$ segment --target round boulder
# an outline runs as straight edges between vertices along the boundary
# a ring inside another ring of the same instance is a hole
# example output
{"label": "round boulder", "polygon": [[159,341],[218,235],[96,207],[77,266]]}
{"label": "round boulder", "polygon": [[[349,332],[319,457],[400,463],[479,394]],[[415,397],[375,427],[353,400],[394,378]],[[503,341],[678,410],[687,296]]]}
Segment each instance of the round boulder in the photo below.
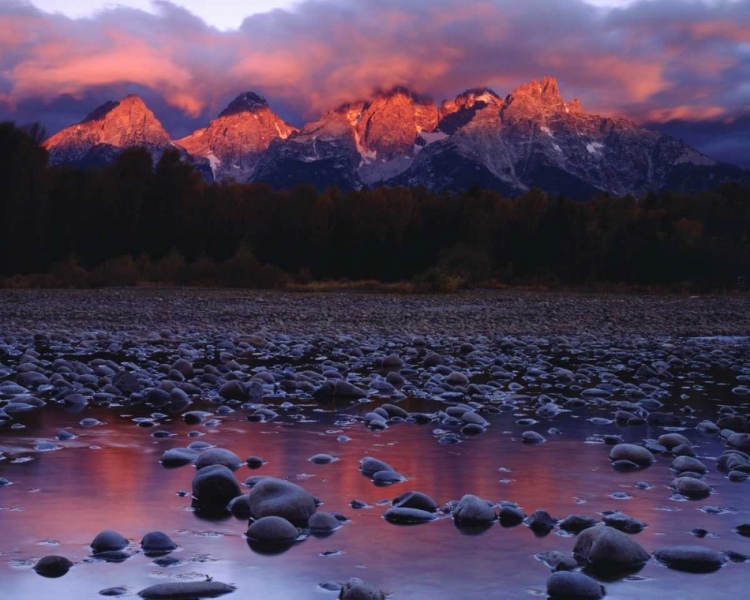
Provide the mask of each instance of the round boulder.
{"label": "round boulder", "polygon": [[192,493],[199,505],[210,510],[225,510],[230,501],[234,498],[241,495],[240,487],[231,470],[223,465],[210,465],[196,472],[192,482]]}
{"label": "round boulder", "polygon": [[414,508],[393,507],[385,512],[384,517],[388,522],[396,524],[409,525],[426,523],[437,519],[436,513]]}
{"label": "round boulder", "polygon": [[141,546],[144,552],[148,556],[166,554],[176,549],[177,545],[171,539],[168,535],[160,531],[154,531],[146,534],[141,541]]}
{"label": "round boulder", "polygon": [[122,550],[128,546],[128,540],[120,534],[112,530],[106,530],[101,532],[95,537],[90,546],[95,554],[98,553]]}
{"label": "round boulder", "polygon": [[263,517],[272,516],[282,517],[294,524],[302,527],[306,526],[310,518],[316,510],[315,498],[301,487],[288,481],[271,477],[265,477],[252,487],[248,495],[248,502],[251,513],[255,518],[259,519]]}
{"label": "round boulder", "polygon": [[287,520],[281,517],[275,516],[265,516],[251,523],[246,534],[249,540],[261,544],[287,544],[294,543],[299,535],[297,528]]}
{"label": "round boulder", "polygon": [[199,455],[195,462],[196,469],[200,470],[206,467],[216,465],[221,465],[233,471],[237,471],[243,462],[236,454],[226,449],[220,448],[212,448]]}
{"label": "round boulder", "polygon": [[654,558],[669,568],[681,571],[696,573],[708,573],[713,572],[719,569],[727,562],[727,558],[722,554],[712,549],[700,546],[692,545],[683,545],[658,549],[654,553]]}
{"label": "round boulder", "polygon": [[711,489],[708,484],[698,479],[691,477],[679,477],[672,481],[671,486],[677,493],[690,499],[702,499],[708,497],[711,493]]}
{"label": "round boulder", "polygon": [[578,561],[595,571],[604,572],[634,572],[643,567],[649,558],[649,554],[636,542],[626,534],[610,527],[602,526],[596,526],[582,531],[577,538],[573,551],[574,555]]}
{"label": "round boulder", "polygon": [[321,533],[325,534],[333,532],[341,526],[340,521],[330,513],[322,512],[316,512],[309,518],[307,526],[311,532],[320,534]]}
{"label": "round boulder", "polygon": [[33,568],[36,573],[42,576],[50,578],[56,578],[65,575],[73,565],[71,561],[64,557],[53,555],[42,557]]}
{"label": "round boulder", "polygon": [[392,503],[394,508],[412,508],[429,512],[437,512],[438,506],[434,500],[425,494],[415,491],[407,492],[395,498]]}
{"label": "round boulder", "polygon": [[338,597],[339,600],[385,600],[385,594],[380,590],[374,587],[373,585],[358,578],[352,578],[343,584]]}
{"label": "round boulder", "polygon": [[552,574],[547,582],[547,593],[549,598],[553,600],[598,600],[604,597],[605,591],[603,586],[590,577],[582,573],[565,571],[559,571]]}
{"label": "round boulder", "polygon": [[493,505],[487,501],[470,494],[467,494],[462,497],[455,509],[453,514],[454,520],[458,525],[473,526],[484,526],[491,525],[497,518]]}
{"label": "round boulder", "polygon": [[641,466],[650,466],[655,460],[653,455],[647,448],[633,444],[617,444],[612,449],[610,453],[610,458],[613,462],[617,461],[626,460]]}

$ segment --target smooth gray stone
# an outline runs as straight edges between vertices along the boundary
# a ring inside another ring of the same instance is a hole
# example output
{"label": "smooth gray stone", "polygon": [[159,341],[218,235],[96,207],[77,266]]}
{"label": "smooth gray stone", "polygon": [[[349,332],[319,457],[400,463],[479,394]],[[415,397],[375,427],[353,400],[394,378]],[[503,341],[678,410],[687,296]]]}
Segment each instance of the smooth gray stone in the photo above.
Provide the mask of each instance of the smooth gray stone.
{"label": "smooth gray stone", "polygon": [[638,533],[647,527],[646,523],[622,513],[615,513],[603,516],[603,522],[608,526],[630,534]]}
{"label": "smooth gray stone", "polygon": [[196,472],[192,482],[192,492],[198,504],[207,509],[214,510],[225,510],[230,501],[242,493],[232,471],[223,465],[211,465]]}
{"label": "smooth gray stone", "polygon": [[309,519],[316,510],[315,498],[300,486],[288,481],[271,477],[265,477],[256,483],[251,489],[248,495],[248,502],[252,515],[258,519],[268,516],[275,516],[282,517],[294,524],[303,527],[307,525]]}
{"label": "smooth gray stone", "polygon": [[671,468],[679,473],[686,472],[694,472],[704,475],[707,471],[707,467],[702,462],[695,458],[688,456],[679,456],[671,463]]}
{"label": "smooth gray stone", "polygon": [[374,587],[373,585],[358,578],[352,578],[343,584],[338,597],[339,600],[385,600],[386,596],[382,591]]}
{"label": "smooth gray stone", "polygon": [[568,516],[559,523],[559,528],[564,531],[577,534],[584,530],[592,527],[597,524],[597,520],[591,517],[573,514]]}
{"label": "smooth gray stone", "polygon": [[178,547],[170,537],[166,534],[160,531],[154,531],[146,534],[141,541],[141,547],[146,555],[161,554],[165,554],[174,550]]}
{"label": "smooth gray stone", "polygon": [[555,600],[599,600],[604,596],[605,592],[604,587],[596,581],[583,573],[561,571],[552,574],[547,582],[547,593],[550,599]]}
{"label": "smooth gray stone", "polygon": [[140,591],[138,595],[147,600],[192,600],[198,598],[214,598],[236,591],[235,587],[220,582],[208,581],[201,581],[199,582],[173,582],[157,584]]}
{"label": "smooth gray stone", "polygon": [[393,507],[398,508],[413,508],[429,512],[437,512],[438,506],[434,500],[425,494],[416,491],[412,491],[400,495],[393,500]]}
{"label": "smooth gray stone", "polygon": [[360,470],[365,476],[372,477],[376,472],[383,471],[394,471],[394,469],[387,463],[381,460],[369,457],[366,457],[360,460]]}
{"label": "smooth gray stone", "polygon": [[493,505],[482,499],[468,493],[462,497],[455,509],[453,515],[455,522],[461,525],[474,526],[483,526],[492,524],[497,518]]}
{"label": "smooth gray stone", "polygon": [[307,526],[312,532],[325,533],[334,531],[340,527],[341,523],[332,514],[324,512],[316,512],[309,518]]}
{"label": "smooth gray stone", "polygon": [[710,486],[706,483],[693,477],[681,476],[672,481],[671,486],[676,492],[690,499],[700,499],[708,497],[711,492]]}
{"label": "smooth gray stone", "polygon": [[265,516],[251,523],[247,531],[247,536],[250,540],[260,544],[287,544],[294,543],[299,536],[299,532],[293,524],[284,518],[276,516]]}
{"label": "smooth gray stone", "polygon": [[171,468],[183,466],[193,463],[199,456],[199,452],[188,448],[174,448],[166,451],[161,457],[160,461],[164,467]]}
{"label": "smooth gray stone", "polygon": [[98,553],[110,551],[118,551],[127,547],[129,543],[127,539],[120,534],[112,530],[104,530],[96,536],[90,545],[94,553]]}
{"label": "smooth gray stone", "polygon": [[384,513],[384,518],[391,523],[400,524],[420,524],[430,522],[437,518],[436,513],[414,508],[410,508],[392,507]]}
{"label": "smooth gray stone", "polygon": [[547,551],[537,554],[535,557],[542,562],[549,568],[554,571],[570,571],[578,568],[578,563],[570,556],[558,551]]}
{"label": "smooth gray stone", "polygon": [[200,470],[206,467],[214,465],[222,465],[235,472],[244,463],[235,453],[223,448],[212,448],[205,451],[199,455],[195,462],[196,469]]}
{"label": "smooth gray stone", "polygon": [[602,525],[587,529],[580,533],[576,541],[573,552],[577,560],[597,571],[604,571],[625,572],[639,569],[649,560],[649,554],[636,542],[626,534],[607,526]]}
{"label": "smooth gray stone", "polygon": [[648,466],[655,462],[655,458],[649,450],[641,446],[633,444],[617,444],[610,452],[610,458],[613,462],[623,460],[630,461],[641,466]]}
{"label": "smooth gray stone", "polygon": [[64,557],[53,555],[42,557],[33,568],[36,573],[42,576],[50,578],[56,578],[65,575],[73,565],[71,561]]}
{"label": "smooth gray stone", "polygon": [[654,553],[654,557],[660,562],[672,569],[695,573],[709,573],[718,570],[727,562],[727,558],[722,554],[712,549],[695,545],[682,545],[658,549]]}

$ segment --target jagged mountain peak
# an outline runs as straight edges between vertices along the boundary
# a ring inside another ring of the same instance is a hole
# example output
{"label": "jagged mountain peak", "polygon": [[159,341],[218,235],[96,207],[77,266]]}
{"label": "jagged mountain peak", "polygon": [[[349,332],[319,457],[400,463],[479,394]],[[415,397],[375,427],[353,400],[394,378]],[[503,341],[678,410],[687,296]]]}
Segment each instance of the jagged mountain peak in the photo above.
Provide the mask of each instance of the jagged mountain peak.
{"label": "jagged mountain peak", "polygon": [[269,104],[265,98],[253,92],[249,91],[239,95],[231,101],[228,105],[218,116],[223,117],[246,112],[253,112],[269,108]]}

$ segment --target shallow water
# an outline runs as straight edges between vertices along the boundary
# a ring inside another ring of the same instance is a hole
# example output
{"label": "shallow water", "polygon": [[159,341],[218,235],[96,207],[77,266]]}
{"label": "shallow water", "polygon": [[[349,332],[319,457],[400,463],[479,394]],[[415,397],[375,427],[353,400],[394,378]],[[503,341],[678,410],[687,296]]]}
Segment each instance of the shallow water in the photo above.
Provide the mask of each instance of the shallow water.
{"label": "shallow water", "polygon": [[[706,366],[700,378],[687,376],[688,366],[663,385],[662,411],[673,412],[689,404],[696,412],[685,416],[684,431],[709,469],[706,479],[715,489],[708,499],[696,501],[675,500],[669,487],[671,455],[658,456],[656,464],[638,472],[618,473],[609,466],[609,447],[601,441],[604,434],[619,434],[628,442],[640,443],[666,432],[661,427],[598,425],[587,420],[594,417],[612,418],[612,406],[571,410],[529,427],[516,424],[516,419],[535,416],[531,402],[521,402],[514,411],[485,416],[492,424],[479,437],[460,436],[460,444],[439,444],[439,424],[392,423],[385,431],[371,431],[356,419],[387,399],[322,406],[308,398],[294,399],[302,414],[277,408],[286,398],[268,400],[281,415],[269,423],[248,422],[246,409],[217,418],[215,426],[186,425],[178,414],[160,418],[155,428],[140,428],[132,419],[156,412],[144,406],[90,407],[75,414],[54,403],[15,417],[25,428],[0,427],[0,475],[13,483],[0,489],[0,574],[3,598],[93,599],[101,589],[124,585],[132,596],[144,587],[170,579],[199,580],[208,577],[238,586],[235,596],[271,599],[336,597],[338,592],[319,589],[320,583],[360,577],[401,598],[525,598],[543,595],[550,571],[533,556],[548,549],[571,553],[576,538],[554,531],[542,538],[523,525],[506,529],[497,524],[478,536],[460,531],[449,516],[418,526],[395,526],[381,518],[388,505],[378,503],[414,489],[430,495],[441,505],[469,493],[494,501],[508,500],[520,504],[527,515],[542,507],[558,519],[574,513],[598,517],[603,511],[620,510],[650,525],[634,538],[650,552],[661,546],[691,543],[750,555],[750,540],[731,531],[738,524],[750,522],[750,483],[730,483],[713,463],[725,447],[718,436],[702,436],[693,426],[705,418],[715,419],[720,405],[731,404],[748,413],[742,398],[732,394],[739,370]],[[252,474],[289,478],[324,501],[321,510],[343,513],[351,520],[328,538],[308,537],[281,555],[269,556],[254,552],[243,537],[248,522],[234,518],[205,520],[192,510],[189,493],[194,467],[164,469],[158,460],[166,449],[185,446],[196,439],[232,450],[242,458],[256,454],[268,462],[256,471],[243,467],[235,474],[240,482]],[[652,561],[634,577],[606,583],[609,598],[735,598],[743,596],[750,564],[729,563],[716,574],[696,575],[667,570]],[[181,547],[173,555],[184,564],[162,569],[141,553],[121,563],[91,562],[88,544],[103,529],[114,529],[132,540],[135,552],[144,533],[162,529]],[[582,364],[615,371],[624,364],[595,348],[557,352],[548,361],[573,369]],[[374,456],[391,464],[409,480],[387,487],[377,487],[357,470],[363,456]],[[31,569],[36,559],[49,554],[64,555],[77,564],[61,579],[45,579]],[[299,358],[259,356],[244,363],[247,370],[284,363],[298,371],[315,367],[321,357],[309,355]],[[578,394],[568,389],[555,389],[547,377],[524,376],[519,372],[515,380],[531,398],[555,391],[571,398]],[[126,361],[173,360],[176,356],[157,347],[136,352],[91,354]],[[692,341],[725,349],[738,364],[749,364],[747,339]],[[447,404],[429,398],[411,397],[398,404],[408,411],[436,412]],[[61,449],[42,453],[33,449],[40,441],[55,441],[55,434],[63,427],[79,437],[57,443]],[[535,446],[522,445],[519,435],[530,428],[543,434],[549,442]],[[314,465],[306,459],[324,451],[341,459],[329,465]],[[717,535],[698,540],[688,532],[701,527]],[[216,411],[217,405],[204,399],[189,408]],[[727,509],[717,516],[699,510],[709,504]],[[78,425],[85,416],[103,422],[90,428]],[[157,439],[150,435],[157,429],[170,431],[174,437]],[[355,498],[372,506],[356,510],[348,505]],[[661,356],[657,343],[648,350],[653,358]],[[652,489],[637,489],[636,481],[650,482]],[[488,379],[477,369],[471,381]],[[628,398],[616,391],[612,401]],[[627,368],[618,372],[627,381]]]}

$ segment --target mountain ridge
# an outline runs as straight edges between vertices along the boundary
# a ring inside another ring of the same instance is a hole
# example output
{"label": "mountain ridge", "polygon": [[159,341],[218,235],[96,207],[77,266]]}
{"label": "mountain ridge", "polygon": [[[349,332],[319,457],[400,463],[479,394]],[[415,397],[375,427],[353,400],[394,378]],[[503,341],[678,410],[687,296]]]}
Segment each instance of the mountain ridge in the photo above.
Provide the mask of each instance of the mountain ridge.
{"label": "mountain ridge", "polygon": [[298,129],[276,115],[265,98],[251,91],[239,95],[206,126],[174,142],[138,96],[127,96],[118,102],[107,102],[88,114],[84,120],[50,137],[43,145],[50,151],[50,164],[87,164],[96,153],[105,164],[120,148],[145,144],[155,157],[167,147],[177,147],[190,159],[202,165],[206,179],[267,182],[278,189],[308,182],[320,189],[334,184],[346,190],[381,184],[423,186],[434,191],[463,190],[478,184],[513,196],[534,187],[584,200],[596,193],[641,195],[682,181],[679,176],[687,164],[695,171],[683,178],[690,191],[714,186],[729,178],[750,179],[750,172],[712,159],[671,136],[643,128],[628,119],[588,114],[577,99],[566,103],[553,76],[521,84],[503,98],[490,88],[473,88],[439,104],[402,86],[376,92],[367,100],[345,103]]}

